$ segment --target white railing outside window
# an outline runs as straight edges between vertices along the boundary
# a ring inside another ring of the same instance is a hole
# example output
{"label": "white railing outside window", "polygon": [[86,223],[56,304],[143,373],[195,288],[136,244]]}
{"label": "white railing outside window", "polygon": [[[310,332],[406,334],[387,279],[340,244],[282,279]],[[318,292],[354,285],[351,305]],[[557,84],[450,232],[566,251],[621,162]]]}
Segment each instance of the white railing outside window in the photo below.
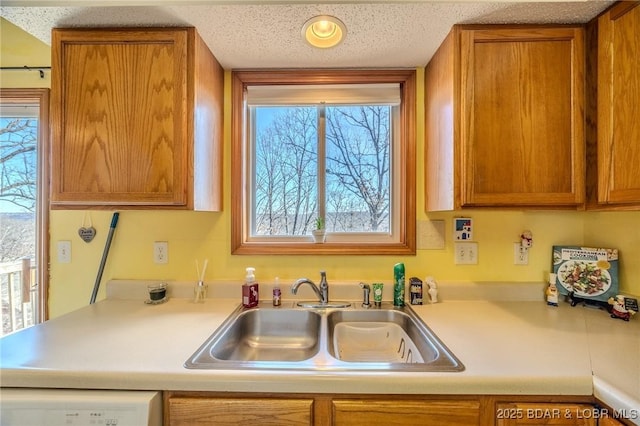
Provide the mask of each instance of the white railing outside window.
{"label": "white railing outside window", "polygon": [[38,292],[36,280],[36,268],[30,259],[26,258],[21,260],[9,262],[0,263],[0,296],[2,311],[2,328],[0,331],[0,336],[9,334],[13,332],[30,326],[35,324],[38,317],[37,306],[38,308]]}

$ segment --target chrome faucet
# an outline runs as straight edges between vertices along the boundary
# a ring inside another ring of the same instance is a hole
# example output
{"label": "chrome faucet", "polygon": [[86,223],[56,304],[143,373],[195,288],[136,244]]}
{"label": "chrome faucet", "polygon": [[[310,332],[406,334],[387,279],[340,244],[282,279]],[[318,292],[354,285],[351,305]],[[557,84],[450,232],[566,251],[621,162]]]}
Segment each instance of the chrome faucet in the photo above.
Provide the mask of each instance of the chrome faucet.
{"label": "chrome faucet", "polygon": [[291,287],[291,293],[295,295],[300,285],[304,284],[308,284],[313,290],[317,296],[321,304],[327,304],[329,300],[328,289],[328,284],[325,271],[320,271],[321,279],[319,287],[309,279],[305,278],[298,279]]}

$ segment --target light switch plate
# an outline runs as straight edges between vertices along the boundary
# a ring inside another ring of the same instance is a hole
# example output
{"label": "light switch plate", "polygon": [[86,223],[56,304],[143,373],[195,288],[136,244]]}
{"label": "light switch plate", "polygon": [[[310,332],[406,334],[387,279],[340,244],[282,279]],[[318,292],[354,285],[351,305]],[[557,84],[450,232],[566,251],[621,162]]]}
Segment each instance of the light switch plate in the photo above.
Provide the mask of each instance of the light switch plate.
{"label": "light switch plate", "polygon": [[454,242],[454,254],[455,264],[465,265],[476,264],[478,263],[478,242]]}
{"label": "light switch plate", "polygon": [[57,246],[57,253],[58,263],[71,263],[71,241],[65,240],[61,240],[63,241],[58,241]]}

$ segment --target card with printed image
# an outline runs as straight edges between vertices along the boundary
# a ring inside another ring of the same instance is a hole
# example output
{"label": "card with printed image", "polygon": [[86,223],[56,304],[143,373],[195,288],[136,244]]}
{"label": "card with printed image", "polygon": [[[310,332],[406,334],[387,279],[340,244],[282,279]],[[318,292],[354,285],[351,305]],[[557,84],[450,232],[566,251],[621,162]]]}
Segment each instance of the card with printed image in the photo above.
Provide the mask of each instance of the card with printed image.
{"label": "card with printed image", "polygon": [[564,295],[574,292],[575,297],[592,300],[605,301],[617,295],[619,286],[618,277],[618,249],[595,248],[576,246],[553,246],[553,271],[556,275],[556,284],[559,292]]}

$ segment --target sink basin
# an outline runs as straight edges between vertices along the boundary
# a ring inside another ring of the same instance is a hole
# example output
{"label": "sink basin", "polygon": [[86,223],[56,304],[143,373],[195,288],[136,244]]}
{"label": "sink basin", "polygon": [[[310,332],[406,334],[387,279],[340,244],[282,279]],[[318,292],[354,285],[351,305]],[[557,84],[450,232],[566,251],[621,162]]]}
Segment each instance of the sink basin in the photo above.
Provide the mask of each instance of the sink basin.
{"label": "sink basin", "polygon": [[431,362],[437,359],[438,351],[429,338],[424,337],[416,322],[405,313],[398,310],[369,310],[365,311],[333,312],[328,316],[328,328],[330,335],[329,353],[333,356],[344,361],[357,362],[402,362],[406,363],[421,362]]}
{"label": "sink basin", "polygon": [[[343,361],[354,362],[381,362],[420,363],[425,362],[422,354],[417,348],[414,342],[398,324],[383,322],[340,322],[334,328],[333,338],[332,355]],[[430,351],[431,360],[436,358],[437,352]]]}
{"label": "sink basin", "polygon": [[301,307],[294,304],[290,307],[276,307],[261,303],[257,308],[245,309],[240,305],[185,363],[185,367],[191,369],[268,369],[334,371],[381,371],[452,372],[464,370],[464,366],[444,345],[409,306],[398,308],[386,302],[379,308],[364,309],[353,304],[345,308],[323,306],[319,309]]}
{"label": "sink basin", "polygon": [[328,342],[327,349],[331,356],[343,362],[360,365],[379,364],[379,369],[389,364],[389,369],[398,370],[441,371],[461,371],[465,368],[461,363],[422,321],[409,306],[398,308],[390,306],[386,309],[352,310],[333,311],[327,315]]}
{"label": "sink basin", "polygon": [[241,366],[246,363],[275,362],[297,362],[311,358],[318,352],[320,345],[321,316],[314,311],[295,309],[266,309],[262,308],[245,310],[240,307],[231,316],[205,343],[190,359],[185,366],[189,368],[207,368],[213,364],[222,365],[226,364],[230,367]]}

